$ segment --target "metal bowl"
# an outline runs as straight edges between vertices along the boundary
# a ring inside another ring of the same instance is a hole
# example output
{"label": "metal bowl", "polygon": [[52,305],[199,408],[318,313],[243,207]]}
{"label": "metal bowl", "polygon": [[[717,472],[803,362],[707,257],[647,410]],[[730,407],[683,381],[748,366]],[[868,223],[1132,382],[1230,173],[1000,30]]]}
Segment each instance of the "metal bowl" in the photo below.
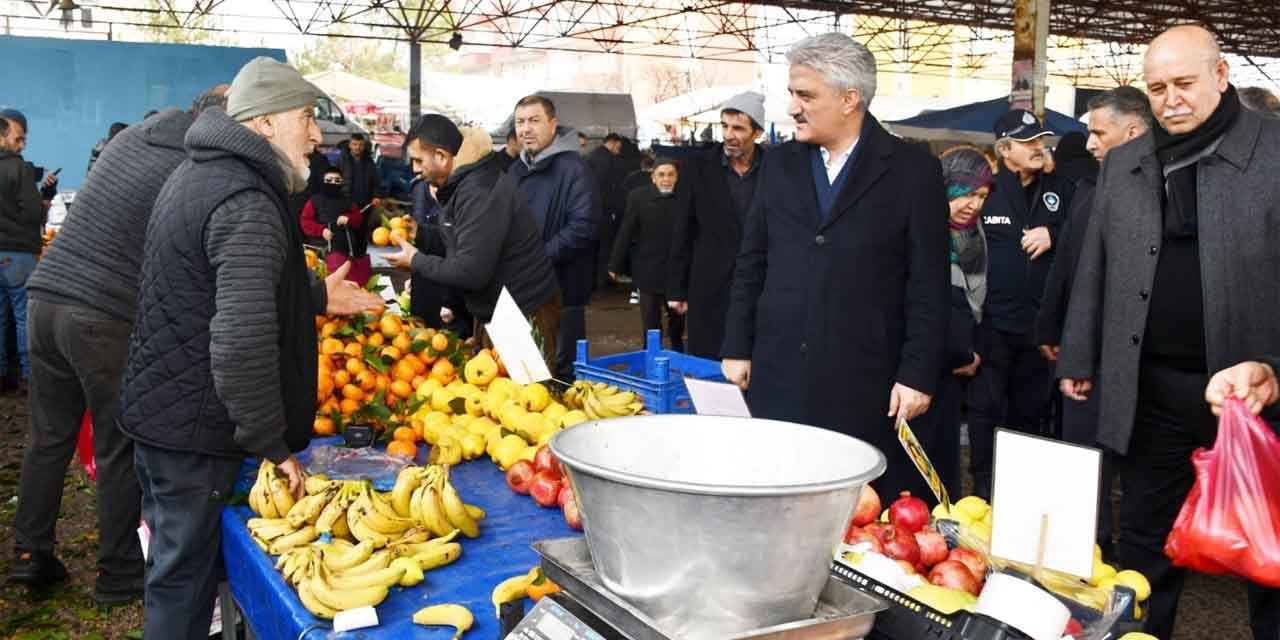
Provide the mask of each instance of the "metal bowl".
{"label": "metal bowl", "polygon": [[725,638],[737,632],[810,618],[828,578],[833,549],[841,540],[862,486],[882,474],[886,464],[883,453],[865,442],[832,431],[785,422],[725,417],[663,415],[620,418],[578,425],[553,436],[549,448],[564,465],[580,503],[586,537],[597,574],[604,586],[649,615],[671,638]]}

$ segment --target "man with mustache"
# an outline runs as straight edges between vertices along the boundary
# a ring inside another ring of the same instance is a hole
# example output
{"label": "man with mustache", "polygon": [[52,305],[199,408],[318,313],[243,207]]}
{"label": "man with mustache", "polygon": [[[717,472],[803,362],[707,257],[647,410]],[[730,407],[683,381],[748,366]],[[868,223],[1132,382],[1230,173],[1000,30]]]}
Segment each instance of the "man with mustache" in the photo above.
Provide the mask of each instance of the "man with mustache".
{"label": "man with mustache", "polygon": [[[1123,485],[1118,552],[1123,566],[1142,572],[1153,585],[1146,631],[1160,638],[1171,638],[1186,571],[1172,566],[1164,553],[1165,541],[1195,479],[1191,452],[1214,444],[1218,423],[1202,399],[1211,373],[1274,351],[1280,339],[1280,254],[1275,249],[1280,240],[1280,123],[1242,108],[1214,35],[1199,26],[1175,26],[1153,40],[1144,57],[1144,75],[1157,125],[1148,133],[1109,152],[1094,193],[1092,212],[1071,296],[1057,371],[1064,396],[1084,402],[1095,385],[1106,390],[1100,398],[1099,443],[1116,453]],[[1249,586],[1252,635],[1257,640],[1280,638],[1280,600],[1275,589]],[[1261,413],[1274,427],[1280,415],[1273,406]]]}
{"label": "man with mustache", "polygon": [[1050,364],[1040,355],[1034,337],[1034,324],[1060,230],[1071,204],[1074,184],[1045,170],[1047,155],[1043,138],[1052,135],[1031,112],[1015,108],[995,122],[996,151],[1001,163],[994,190],[982,213],[988,252],[988,288],[976,345],[983,364],[970,388],[971,414],[969,424],[971,443],[970,467],[977,495],[990,498],[994,429],[1001,427],[1038,434],[1046,423],[1052,386]]}

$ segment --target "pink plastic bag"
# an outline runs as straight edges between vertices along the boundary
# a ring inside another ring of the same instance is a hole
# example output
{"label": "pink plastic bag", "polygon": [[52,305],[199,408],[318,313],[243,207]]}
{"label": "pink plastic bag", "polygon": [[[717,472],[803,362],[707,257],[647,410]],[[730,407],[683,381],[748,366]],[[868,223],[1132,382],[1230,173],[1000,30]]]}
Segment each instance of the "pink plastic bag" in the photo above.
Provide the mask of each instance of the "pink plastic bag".
{"label": "pink plastic bag", "polygon": [[1196,480],[1166,542],[1165,551],[1175,565],[1213,574],[1235,574],[1265,586],[1280,587],[1280,439],[1260,417],[1252,415],[1241,401],[1231,398],[1224,403],[1216,442],[1211,450],[1198,449],[1192,456]]}

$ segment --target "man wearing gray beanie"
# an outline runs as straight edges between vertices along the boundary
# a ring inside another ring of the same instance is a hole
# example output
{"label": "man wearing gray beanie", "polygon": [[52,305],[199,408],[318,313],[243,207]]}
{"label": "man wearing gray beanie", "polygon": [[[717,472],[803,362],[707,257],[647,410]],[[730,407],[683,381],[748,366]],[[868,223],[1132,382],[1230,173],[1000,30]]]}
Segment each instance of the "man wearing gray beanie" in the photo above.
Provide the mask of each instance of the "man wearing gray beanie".
{"label": "man wearing gray beanie", "polygon": [[[160,190],[147,230],[129,360],[121,386],[119,426],[135,442],[135,463],[143,495],[143,515],[151,531],[145,589],[145,638],[202,638],[207,635],[221,564],[220,513],[229,498],[242,460],[249,455],[272,461],[295,497],[303,496],[303,471],[291,454],[308,445],[314,416],[317,375],[315,313],[324,309],[351,313],[373,304],[368,297],[353,295],[350,287],[315,287],[305,264],[300,226],[286,205],[289,194],[306,189],[309,151],[322,139],[314,118],[315,101],[322,93],[291,67],[269,58],[256,58],[240,69],[227,92],[227,109],[208,109],[192,124],[184,139],[188,156]],[[345,266],[333,275],[345,277]]]}

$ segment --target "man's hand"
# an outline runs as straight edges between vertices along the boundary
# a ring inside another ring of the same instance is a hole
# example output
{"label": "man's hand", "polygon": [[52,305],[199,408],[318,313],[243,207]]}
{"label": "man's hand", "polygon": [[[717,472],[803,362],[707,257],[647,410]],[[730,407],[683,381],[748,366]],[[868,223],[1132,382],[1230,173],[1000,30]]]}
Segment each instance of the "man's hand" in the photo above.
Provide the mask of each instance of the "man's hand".
{"label": "man's hand", "polygon": [[345,279],[351,268],[351,261],[344,263],[337,269],[325,278],[325,284],[327,295],[326,314],[350,316],[366,311],[375,311],[383,305],[383,301],[378,294],[362,289],[354,283]]}
{"label": "man's hand", "polygon": [[953,374],[958,376],[971,377],[975,376],[978,369],[981,363],[980,355],[975,352],[973,355],[973,360],[970,364],[963,367],[957,368],[952,371]]}
{"label": "man's hand", "polygon": [[451,309],[445,307],[441,307],[440,312],[440,318],[443,323],[448,324],[453,323],[455,316]]}
{"label": "man's hand", "polygon": [[608,275],[611,281],[616,283],[618,281],[618,277],[617,273],[610,271]]}
{"label": "man's hand", "polygon": [[282,472],[287,476],[289,484],[289,491],[293,496],[295,500],[300,500],[305,494],[305,482],[306,474],[296,459],[292,455],[287,459],[276,466],[277,470]]}
{"label": "man's hand", "polygon": [[723,359],[721,365],[722,373],[728,381],[743,390],[747,390],[750,382],[751,366],[751,360]]}
{"label": "man's hand", "polygon": [[667,306],[681,316],[687,314],[688,306],[687,301],[668,301]]}
{"label": "man's hand", "polygon": [[42,188],[47,189],[51,188],[58,184],[59,179],[57,174],[53,172],[49,172],[45,177],[42,182]]}
{"label": "man's hand", "polygon": [[1232,366],[1213,375],[1206,388],[1205,397],[1214,415],[1220,415],[1223,402],[1229,397],[1234,397],[1243,401],[1251,413],[1257,415],[1266,407],[1275,403],[1280,397],[1280,386],[1277,382],[1276,374],[1272,367],[1260,362],[1248,361]]}
{"label": "man's hand", "polygon": [[1048,361],[1053,362],[1057,362],[1060,349],[1060,345],[1039,345],[1038,349],[1043,357]]}
{"label": "man's hand", "polygon": [[900,383],[895,383],[891,391],[888,416],[901,418],[908,421],[925,413],[929,408],[932,397]]}
{"label": "man's hand", "polygon": [[1043,226],[1028,230],[1024,230],[1021,245],[1024,251],[1029,254],[1031,260],[1035,260],[1052,248],[1052,242],[1047,227]]}
{"label": "man's hand", "polygon": [[349,223],[349,219],[347,215],[342,215],[337,218],[336,223],[339,226],[345,226]]}
{"label": "man's hand", "polygon": [[384,257],[388,263],[397,268],[411,268],[412,263],[414,256],[419,252],[413,245],[403,238],[397,235],[391,236],[401,250],[399,253],[390,254]]}
{"label": "man's hand", "polygon": [[1092,381],[1066,378],[1062,378],[1059,383],[1060,390],[1064,396],[1078,402],[1082,402],[1086,401],[1093,387]]}
{"label": "man's hand", "polygon": [[382,199],[374,197],[371,201],[371,206],[375,208],[381,207],[382,203]]}
{"label": "man's hand", "polygon": [[322,232],[322,237],[327,241],[332,241],[333,233],[330,229],[326,228]]}

